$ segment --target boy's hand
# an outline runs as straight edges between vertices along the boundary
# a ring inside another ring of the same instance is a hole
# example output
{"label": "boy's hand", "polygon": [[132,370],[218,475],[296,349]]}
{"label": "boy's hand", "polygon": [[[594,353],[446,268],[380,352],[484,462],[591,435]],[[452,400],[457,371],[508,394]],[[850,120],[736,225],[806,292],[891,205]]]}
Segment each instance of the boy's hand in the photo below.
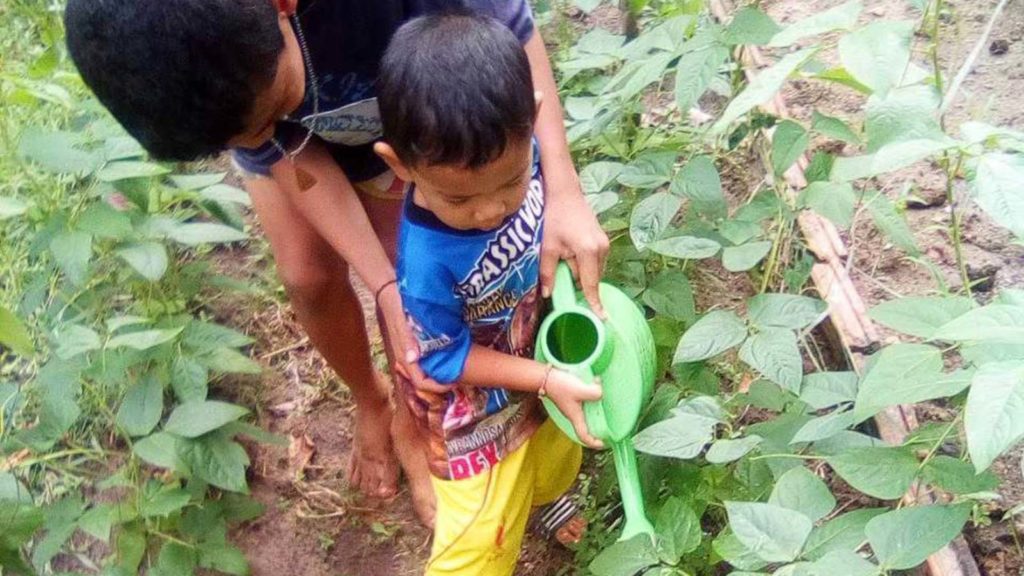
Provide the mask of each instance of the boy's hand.
{"label": "boy's hand", "polygon": [[419,366],[419,345],[408,325],[397,287],[393,285],[387,287],[381,292],[379,302],[381,312],[384,316],[387,333],[386,343],[391,349],[391,354],[395,364],[394,369],[411,383],[417,390],[441,394],[446,393],[449,389],[427,377]]}
{"label": "boy's hand", "polygon": [[[566,260],[579,284],[592,310],[603,319],[605,315],[600,299],[598,288],[610,246],[608,238],[579,189],[578,179],[572,179],[562,186],[574,185],[576,193],[566,194],[550,194],[545,212],[545,227],[541,253],[540,277],[545,297],[549,297],[554,284],[555,270],[560,259]],[[546,178],[549,188],[558,185],[558,177]]]}
{"label": "boy's hand", "polygon": [[602,395],[602,388],[597,384],[588,384],[569,372],[555,369],[550,372],[545,390],[547,395],[571,423],[578,437],[587,447],[598,449],[605,447],[601,441],[590,434],[585,421],[582,403],[586,401],[592,401],[599,400]]}

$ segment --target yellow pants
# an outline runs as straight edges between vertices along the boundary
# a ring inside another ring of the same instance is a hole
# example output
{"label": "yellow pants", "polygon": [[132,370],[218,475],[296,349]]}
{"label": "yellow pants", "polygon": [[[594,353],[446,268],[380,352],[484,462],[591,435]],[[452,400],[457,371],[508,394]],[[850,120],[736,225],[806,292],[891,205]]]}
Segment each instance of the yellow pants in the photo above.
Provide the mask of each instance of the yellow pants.
{"label": "yellow pants", "polygon": [[467,479],[457,480],[432,480],[437,499],[434,542],[426,571],[427,576],[505,576],[513,574],[531,508],[553,502],[570,487],[578,473],[582,458],[582,448],[568,438],[548,419],[527,442],[488,471]]}

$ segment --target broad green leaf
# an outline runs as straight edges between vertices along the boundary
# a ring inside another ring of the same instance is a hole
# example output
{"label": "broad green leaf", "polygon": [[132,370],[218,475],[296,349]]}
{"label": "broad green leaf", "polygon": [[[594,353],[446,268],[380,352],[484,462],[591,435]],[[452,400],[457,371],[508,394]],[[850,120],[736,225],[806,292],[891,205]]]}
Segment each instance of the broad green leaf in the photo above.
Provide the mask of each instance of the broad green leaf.
{"label": "broad green leaf", "polygon": [[163,244],[156,242],[141,242],[118,250],[117,254],[123,259],[137,272],[146,279],[154,282],[160,280],[166,271],[168,264],[168,259],[166,249]]}
{"label": "broad green leaf", "polygon": [[247,239],[248,235],[232,227],[221,224],[203,222],[181,224],[169,230],[167,234],[170,239],[182,244],[192,246],[210,243],[224,243],[242,241]]}
{"label": "broad green leaf", "polygon": [[254,342],[252,338],[227,326],[193,319],[186,327],[182,335],[182,343],[196,352],[208,352],[220,348],[236,348],[248,345]]}
{"label": "broad green leaf", "polygon": [[868,99],[865,109],[865,131],[868,142],[867,151],[871,153],[876,152],[886,145],[907,140],[943,140],[944,136],[937,117],[940,100],[934,86],[923,84],[894,89],[884,96],[874,95]]}
{"label": "broad green leaf", "polygon": [[989,153],[979,157],[972,181],[973,198],[982,209],[999,224],[1011,231],[1018,237],[1024,237],[1024,154]]}
{"label": "broad green leaf", "polygon": [[[758,74],[738,96],[731,101],[720,118],[710,130],[714,133],[721,133],[736,120],[755,107],[768,101],[778,92],[789,76],[808,60],[817,49],[807,48],[787,55],[778,62]],[[785,34],[785,30],[779,34]]]}
{"label": "broad green leaf", "polygon": [[670,187],[672,193],[688,198],[699,213],[711,219],[725,218],[727,211],[727,205],[723,193],[719,173],[710,157],[701,155],[692,158],[679,172],[673,180]]}
{"label": "broad green leaf", "polygon": [[146,538],[139,527],[124,528],[118,532],[116,542],[116,555],[118,568],[125,574],[137,574],[146,551]]}
{"label": "broad green leaf", "polygon": [[925,482],[930,485],[955,494],[969,494],[996,490],[1000,483],[999,478],[989,471],[977,474],[974,467],[971,463],[948,456],[938,455],[931,458],[924,466],[923,475]]}
{"label": "broad green leaf", "polygon": [[195,476],[216,487],[235,492],[247,493],[245,469],[249,462],[246,452],[239,444],[221,434],[209,434],[201,437],[190,439],[184,438],[179,440],[177,444],[178,455]]}
{"label": "broad green leaf", "polygon": [[647,247],[656,253],[675,258],[686,259],[701,259],[713,257],[721,249],[721,245],[714,240],[692,236],[676,236],[651,242]]}
{"label": "broad green leaf", "polygon": [[185,356],[177,356],[171,366],[171,385],[178,400],[183,403],[207,400],[209,375],[207,368],[192,358]]}
{"label": "broad green leaf", "polygon": [[809,144],[809,136],[806,130],[799,124],[790,120],[784,120],[776,126],[772,137],[771,160],[775,175],[782,175],[806,150]]}
{"label": "broad green leaf", "polygon": [[217,173],[179,174],[170,175],[169,178],[175,187],[185,190],[199,190],[222,182],[227,174],[226,172],[221,172]]}
{"label": "broad green leaf", "polygon": [[619,198],[618,194],[614,192],[602,192],[595,194],[585,194],[584,198],[595,215],[600,215],[618,204]]}
{"label": "broad green leaf", "polygon": [[852,77],[846,69],[840,67],[831,68],[811,76],[812,78],[836,83],[848,87],[861,93],[867,95],[871,94],[871,89],[865,86]]}
{"label": "broad green leaf", "polygon": [[730,531],[726,531],[719,535],[712,543],[712,547],[715,553],[726,561],[733,567],[743,570],[759,570],[768,564],[752,551],[745,547],[743,543]]}
{"label": "broad green leaf", "polygon": [[682,205],[682,200],[674,195],[664,191],[653,193],[635,206],[631,214],[629,231],[631,239],[638,250],[642,250],[661,236],[668,227]]}
{"label": "broad green leaf", "polygon": [[710,358],[740,344],[747,337],[747,329],[742,320],[734,312],[717,310],[709,312],[684,333],[676,350],[673,363],[694,362]]}
{"label": "broad green leaf", "polygon": [[741,458],[754,449],[761,443],[762,438],[756,435],[751,435],[736,439],[723,439],[715,441],[707,452],[706,457],[707,461],[714,464],[723,464],[735,461]]}
{"label": "broad green leaf", "polygon": [[696,316],[693,292],[689,281],[685,273],[677,270],[664,270],[655,278],[644,292],[642,298],[644,303],[661,315],[684,322],[690,325],[695,322]]}
{"label": "broad green leaf", "polygon": [[724,247],[722,258],[723,265],[728,271],[735,272],[740,272],[750,270],[759,264],[767,255],[771,250],[773,243],[770,241],[758,241],[736,246]]}
{"label": "broad green leaf", "polygon": [[827,554],[814,563],[812,570],[815,576],[834,576],[840,574],[844,576],[874,576],[880,573],[879,567],[853,551],[837,550]]}
{"label": "broad green leaf", "polygon": [[857,423],[856,414],[851,410],[840,409],[831,413],[817,417],[806,423],[793,438],[792,443],[804,443],[815,442],[830,438],[853,426]]}
{"label": "broad green leaf", "polygon": [[155,163],[142,161],[118,161],[107,164],[97,172],[96,177],[100,180],[106,182],[111,182],[129,179],[154,177],[169,173],[171,171],[165,167]]}
{"label": "broad green leaf", "polygon": [[881,175],[908,166],[956,146],[956,140],[947,139],[927,139],[905,140],[887,144],[874,153],[858,156],[836,158],[830,177],[834,181],[848,181]]}
{"label": "broad green leaf", "polygon": [[15,217],[20,216],[28,210],[29,204],[26,202],[17,198],[9,197],[0,197],[0,221]]}
{"label": "broad green leaf", "polygon": [[834,551],[845,551],[852,552],[858,549],[866,539],[864,530],[868,522],[875,517],[887,511],[883,508],[855,510],[839,516],[814,529],[809,537],[803,553],[804,557],[811,560],[817,560]]}
{"label": "broad green leaf", "polygon": [[729,50],[723,45],[713,42],[708,42],[699,48],[685,52],[680,58],[676,67],[675,80],[675,94],[677,107],[684,115],[697,104],[701,96],[705,93],[718,71],[729,58]]}
{"label": "broad green leaf", "polygon": [[0,472],[0,500],[14,501],[26,504],[32,504],[32,494],[11,472]]}
{"label": "broad green leaf", "polygon": [[861,141],[860,137],[841,119],[823,114],[815,110],[812,117],[812,130],[828,137],[855,145],[859,145]]}
{"label": "broad green leaf", "polygon": [[763,375],[767,379],[796,394],[799,393],[802,376],[802,360],[795,335],[791,330],[778,328],[765,328],[746,340],[739,352],[740,359]]}
{"label": "broad green leaf", "polygon": [[147,350],[175,339],[182,330],[182,327],[170,329],[158,329],[146,330],[121,334],[110,339],[107,344],[107,348],[112,349],[124,347],[131,348],[137,350]]}
{"label": "broad green leaf", "polygon": [[103,159],[98,152],[81,150],[81,136],[68,132],[45,132],[31,127],[23,133],[18,145],[18,151],[20,155],[36,163],[44,169],[54,173],[84,175],[92,172],[98,168]]}
{"label": "broad green leaf", "polygon": [[186,490],[179,488],[166,488],[158,491],[154,494],[143,498],[140,504],[140,516],[144,518],[159,517],[164,517],[180,510],[186,506],[190,500],[190,495]]}
{"label": "broad green leaf", "polygon": [[811,446],[814,454],[829,457],[854,449],[873,447],[883,447],[887,445],[881,440],[875,437],[851,430],[845,430],[828,438],[817,441]]}
{"label": "broad green leaf", "polygon": [[691,414],[684,414],[676,413],[673,417],[656,423],[640,431],[633,439],[634,446],[639,451],[651,455],[682,459],[691,459],[697,457],[707,444],[712,441],[715,422],[707,418]]}
{"label": "broad green leaf", "polygon": [[216,184],[202,189],[200,192],[200,196],[205,199],[210,201],[231,203],[246,206],[251,206],[251,201],[247,192],[236,187],[225,184]]}
{"label": "broad green leaf", "polygon": [[1010,343],[988,342],[982,342],[965,344],[961,346],[960,353],[964,362],[976,367],[990,362],[1011,361],[1024,361],[1024,343],[1014,344]]}
{"label": "broad green leaf", "polygon": [[158,432],[140,440],[133,445],[132,450],[135,455],[151,465],[172,470],[177,469],[179,465],[177,450],[178,439],[174,436],[165,432]]}
{"label": "broad green leaf", "polygon": [[[78,496],[66,496],[44,507],[44,527],[46,534],[34,543],[32,553],[32,561],[35,566],[42,569],[59,553],[76,529],[76,522],[81,515],[84,508],[84,503]],[[4,520],[0,518],[0,526],[4,526]]]}
{"label": "broad green leaf", "polygon": [[159,421],[163,411],[163,385],[155,376],[149,374],[137,382],[129,386],[116,416],[116,422],[123,430],[133,437],[144,436],[150,433],[155,427]]}
{"label": "broad green leaf", "polygon": [[184,403],[176,407],[169,418],[164,428],[167,432],[187,438],[195,438],[217,429],[248,414],[249,410],[243,407],[219,401],[206,400]]}
{"label": "broad green leaf", "polygon": [[118,211],[105,202],[100,201],[91,204],[79,218],[76,225],[77,229],[91,234],[95,237],[106,238],[121,240],[129,236],[133,230],[130,217],[127,212]]}
{"label": "broad green leaf", "polygon": [[781,567],[772,573],[772,576],[818,576],[814,571],[814,567],[811,563],[805,562],[796,562],[798,563],[789,564]]}
{"label": "broad green leaf", "polygon": [[781,31],[781,27],[762,11],[753,6],[749,6],[739,10],[725,30],[724,38],[727,43],[732,44],[762,45],[766,44],[777,34]]}
{"label": "broad green leaf", "polygon": [[768,46],[777,47],[787,46],[807,37],[821,34],[838,29],[849,29],[854,26],[863,7],[860,1],[855,0],[843,4],[836,7],[813,15],[788,26],[773,37]]}
{"label": "broad green leaf", "polygon": [[262,368],[259,364],[232,348],[222,347],[213,350],[201,356],[196,357],[196,360],[214,372],[226,373],[251,374],[261,374]]}
{"label": "broad green leaf", "polygon": [[200,556],[199,565],[202,567],[237,576],[249,576],[248,562],[241,550],[229,544],[221,543],[207,543],[199,548]]}
{"label": "broad green leaf", "polygon": [[157,576],[193,576],[198,563],[197,553],[191,548],[172,542],[166,542],[162,547],[159,554],[156,567]]}
{"label": "broad green leaf", "polygon": [[809,297],[785,294],[767,293],[754,296],[748,300],[748,312],[750,321],[757,326],[797,329],[803,329],[822,319],[827,308],[827,304],[821,300]]}
{"label": "broad green leaf", "polygon": [[875,356],[860,384],[856,404],[856,410],[859,421],[868,418],[887,406],[904,403],[912,403],[928,398],[920,398],[934,391],[937,395],[931,397],[939,397],[946,389],[936,383],[942,375],[943,364],[941,351],[935,347],[923,344],[898,343],[885,348]]}
{"label": "broad green leaf", "polygon": [[31,357],[34,353],[34,345],[30,335],[24,325],[13,312],[0,305],[0,344],[8,348],[18,354],[25,357]]}
{"label": "broad green leaf", "polygon": [[61,326],[54,335],[55,352],[58,357],[66,360],[83,353],[99,349],[102,344],[99,335],[92,329],[76,324]]}
{"label": "broad green leaf", "polygon": [[692,396],[679,402],[673,412],[692,415],[699,416],[717,423],[724,423],[727,417],[726,413],[718,399],[712,396]]}
{"label": "broad green leaf", "polygon": [[870,496],[881,499],[892,500],[900,498],[909,488],[917,473],[918,460],[910,450],[904,448],[888,447],[873,447],[853,450],[830,457],[828,463],[840,477],[854,488]]}
{"label": "broad green leaf", "polygon": [[884,302],[869,310],[869,316],[874,320],[896,331],[926,339],[931,339],[938,329],[949,322],[973,309],[975,305],[971,298],[956,296],[931,297],[911,296]]}
{"label": "broad green leaf", "polygon": [[89,264],[92,254],[92,235],[81,231],[69,231],[58,234],[50,243],[50,250],[57,265],[73,284],[80,286],[84,283],[88,276]]}
{"label": "broad green leaf", "polygon": [[768,562],[790,562],[799,555],[813,527],[812,522],[802,513],[771,504],[748,502],[725,502],[730,526],[739,541],[747,548]]}
{"label": "broad green leaf", "polygon": [[662,506],[655,519],[655,532],[657,536],[659,554],[664,561],[675,564],[681,556],[695,550],[701,543],[702,532],[700,519],[688,505],[681,498],[671,497]]}
{"label": "broad green leaf", "polygon": [[1024,307],[1002,304],[991,304],[984,307],[974,309],[963,314],[943,325],[933,334],[932,339],[957,342],[964,341],[1017,343],[1024,342]]}
{"label": "broad green leaf", "polygon": [[977,472],[987,469],[996,458],[1024,437],[1024,362],[997,362],[980,366],[971,383],[965,411],[965,424],[968,450]]}
{"label": "broad green leaf", "polygon": [[913,568],[924,562],[930,555],[943,547],[959,534],[970,513],[971,506],[934,506],[914,506],[888,512],[872,519],[867,525],[865,531],[872,549],[885,570],[901,570]]}
{"label": "broad green leaf", "polygon": [[796,467],[783,474],[778,480],[771,494],[768,503],[799,512],[805,516],[812,522],[816,522],[831,513],[837,502],[828,487],[822,479],[803,467]]}
{"label": "broad green leaf", "polygon": [[589,570],[596,576],[631,576],[651,566],[658,564],[658,555],[651,538],[644,534],[641,534],[622,542],[617,542],[605,549],[590,563]]}
{"label": "broad green leaf", "polygon": [[850,74],[877,94],[885,94],[892,88],[900,84],[910,60],[910,49],[915,23],[907,21],[889,21],[883,20],[871,23],[842,37],[839,42],[839,53],[842,64]]}
{"label": "broad green leaf", "polygon": [[852,185],[847,182],[816,181],[811,183],[800,193],[798,204],[802,207],[810,208],[842,229],[847,229],[852,225],[857,206],[857,195]]}
{"label": "broad green leaf", "polygon": [[914,234],[902,214],[898,212],[894,203],[881,193],[877,193],[867,205],[869,211],[876,226],[885,236],[891,242],[909,255],[915,256],[920,254],[920,249],[917,245]]}
{"label": "broad green leaf", "polygon": [[801,388],[800,399],[816,410],[820,410],[831,407],[844,402],[853,402],[856,397],[858,386],[858,375],[854,372],[821,372],[805,375]]}
{"label": "broad green leaf", "polygon": [[580,172],[579,176],[582,190],[586,194],[596,194],[603,191],[611,185],[626,166],[618,162],[600,161],[586,165]]}
{"label": "broad green leaf", "polygon": [[737,220],[726,220],[718,224],[718,232],[726,239],[734,245],[738,245],[746,243],[762,233],[764,229],[760,223]]}

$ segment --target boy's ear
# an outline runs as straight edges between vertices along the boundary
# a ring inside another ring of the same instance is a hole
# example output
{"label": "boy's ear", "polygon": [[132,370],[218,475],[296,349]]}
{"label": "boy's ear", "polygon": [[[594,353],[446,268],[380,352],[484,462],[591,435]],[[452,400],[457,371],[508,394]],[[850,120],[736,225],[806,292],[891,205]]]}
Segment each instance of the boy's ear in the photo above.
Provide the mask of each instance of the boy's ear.
{"label": "boy's ear", "polygon": [[536,122],[543,100],[544,96],[543,92],[539,91],[535,91],[534,94],[535,105],[534,118],[534,122]]}
{"label": "boy's ear", "polygon": [[384,141],[379,141],[374,144],[373,148],[376,154],[381,157],[384,161],[399,178],[405,181],[409,182],[413,181],[411,170],[401,161],[392,147]]}

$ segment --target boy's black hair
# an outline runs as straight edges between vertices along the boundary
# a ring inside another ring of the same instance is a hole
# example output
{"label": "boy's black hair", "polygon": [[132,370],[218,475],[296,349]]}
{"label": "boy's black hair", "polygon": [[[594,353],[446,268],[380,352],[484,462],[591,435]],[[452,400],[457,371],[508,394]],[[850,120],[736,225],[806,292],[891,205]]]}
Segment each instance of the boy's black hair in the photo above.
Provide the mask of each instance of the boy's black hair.
{"label": "boy's black hair", "polygon": [[229,139],[243,132],[258,91],[270,85],[275,77],[279,56],[284,46],[275,8],[269,0],[68,0],[65,16],[68,50],[82,77],[125,129],[158,159],[189,160],[214,154],[225,148]]}
{"label": "boy's black hair", "polygon": [[406,23],[395,33],[383,58],[377,84],[384,139],[395,151],[400,160],[407,165],[453,164],[472,169],[485,165],[503,154],[510,142],[531,136],[535,111],[534,91],[528,59],[517,37],[505,26],[493,18],[462,11],[456,11],[419,17]]}

